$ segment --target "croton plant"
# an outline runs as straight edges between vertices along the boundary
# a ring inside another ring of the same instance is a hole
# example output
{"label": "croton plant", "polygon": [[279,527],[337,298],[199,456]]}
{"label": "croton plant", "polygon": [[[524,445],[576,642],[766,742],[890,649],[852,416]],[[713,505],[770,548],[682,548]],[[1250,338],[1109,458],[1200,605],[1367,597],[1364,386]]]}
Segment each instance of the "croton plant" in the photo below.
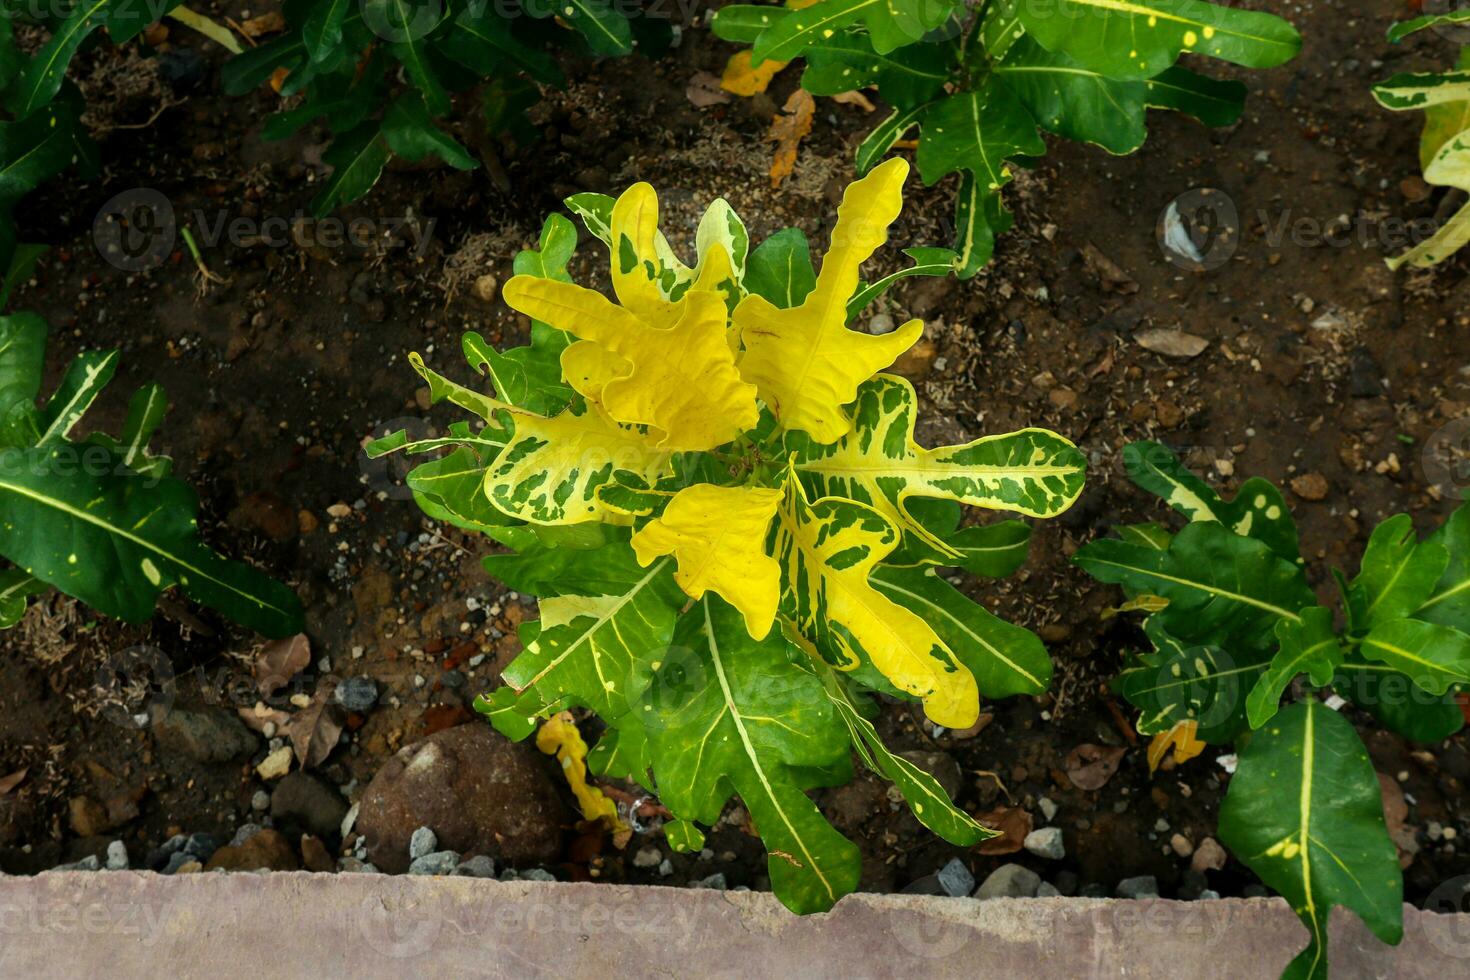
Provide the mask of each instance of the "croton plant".
{"label": "croton plant", "polygon": [[1083,485],[1084,459],[1072,442],[1036,428],[928,450],[913,439],[918,400],[908,380],[882,372],[923,333],[918,320],[879,336],[849,328],[854,313],[911,268],[865,286],[859,272],[899,213],[907,164],[892,159],[848,188],[819,273],[801,231],[787,228],[751,250],[746,227],[723,200],[710,205],[698,227],[696,265],[686,267],[660,232],[655,191],[640,183],[616,198],[584,194],[568,203],[610,250],[613,299],[570,281],[566,267],[576,240],[570,221],[555,215],[546,224],[539,251],[522,252],[503,297],[535,322],[530,345],[499,354],[473,332],[464,339],[466,358],[494,389],[493,395],[446,380],[410,355],[436,401],[450,400],[479,418],[454,424],[446,437],[414,442],[400,431],[375,442],[369,453],[453,451],[413,469],[407,481],[427,514],[488,534],[511,550],[485,559],[489,572],[517,591],[539,597],[541,620],[522,626],[523,650],[477,707],[507,736],[525,738],[540,719],[571,706],[590,709],[606,726],[589,759],[593,772],[643,784],[678,818],[664,829],[673,847],[696,849],[736,793],[766,845],[772,889],[796,912],[824,911],[859,882],[860,851],[827,822],[806,792],[851,779],[851,755],[894,782],[921,823],[957,845],[976,843],[993,834],[952,803],[932,776],[885,748],[874,726],[870,691],[917,701],[934,725],[963,729],[977,722],[980,698],[1042,692],[1050,681],[1051,665],[1039,638],[988,613],[938,574],[946,566],[1006,575],[1024,559],[1029,528],[1015,519],[959,529],[961,504],[1035,517],[1055,516],[1074,503]]}
{"label": "croton plant", "polygon": [[[1461,505],[1440,529],[1420,541],[1407,513],[1388,518],[1373,530],[1353,580],[1333,571],[1341,598],[1341,616],[1320,601],[1308,582],[1295,524],[1279,489],[1260,477],[1247,480],[1232,499],[1224,499],[1159,443],[1138,442],[1123,450],[1130,479],[1190,520],[1177,534],[1155,523],[1117,527],[1119,537],[1096,540],[1076,553],[1075,562],[1099,580],[1121,585],[1130,600],[1124,608],[1148,613],[1142,628],[1151,648],[1137,655],[1116,681],[1117,690],[1141,713],[1137,729],[1181,760],[1213,745],[1235,744],[1238,759],[1219,817],[1219,836],[1235,855],[1288,900],[1310,932],[1310,944],[1289,964],[1287,978],[1326,977],[1328,915],[1335,904],[1352,909],[1383,942],[1397,943],[1402,935],[1402,882],[1395,845],[1386,828],[1379,780],[1354,726],[1336,707],[1350,702],[1396,733],[1421,742],[1443,741],[1466,723],[1456,697],[1470,682],[1470,505]],[[1301,679],[1302,695],[1283,708],[1282,697]]]}

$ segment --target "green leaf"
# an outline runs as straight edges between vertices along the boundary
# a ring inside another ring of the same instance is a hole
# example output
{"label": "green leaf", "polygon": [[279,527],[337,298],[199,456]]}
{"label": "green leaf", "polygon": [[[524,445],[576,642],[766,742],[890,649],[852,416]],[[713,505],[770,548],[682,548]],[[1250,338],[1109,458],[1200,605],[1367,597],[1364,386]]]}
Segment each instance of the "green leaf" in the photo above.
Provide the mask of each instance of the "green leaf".
{"label": "green leaf", "polygon": [[1240,750],[1238,766],[1220,811],[1219,830],[1222,841],[1268,885],[1285,897],[1312,935],[1307,948],[1288,965],[1284,978],[1327,978],[1327,916],[1336,904],[1354,911],[1380,940],[1395,945],[1402,937],[1402,878],[1394,845],[1385,828],[1379,783],[1370,760],[1349,721],[1317,702],[1309,701],[1284,709]]}
{"label": "green leaf", "polygon": [[852,745],[869,769],[891,781],[897,787],[917,819],[925,826],[952,844],[967,847],[996,836],[998,832],[986,828],[956,806],[931,774],[887,749],[873,724],[860,710],[852,695],[834,670],[825,664],[817,664],[816,668],[823,683],[824,691],[849,731]]}
{"label": "green leaf", "polygon": [[982,696],[994,699],[1021,694],[1041,694],[1049,687],[1052,675],[1052,664],[1042,641],[1030,631],[1003,621],[959,592],[931,569],[879,566],[870,578],[878,592],[925,619],[960,661],[972,672]]}
{"label": "green leaf", "polygon": [[29,597],[46,591],[48,587],[45,583],[21,570],[12,568],[0,572],[0,629],[8,629],[17,624],[24,615]]}
{"label": "green leaf", "polygon": [[864,284],[848,303],[849,322],[856,318],[869,304],[882,295],[895,283],[905,278],[920,276],[947,276],[955,270],[959,257],[957,253],[949,249],[928,247],[904,249],[904,253],[914,260],[914,264],[890,274],[870,284]]}
{"label": "green leaf", "polygon": [[1349,585],[1348,600],[1354,629],[1366,629],[1408,616],[1430,598],[1448,565],[1449,555],[1443,544],[1433,539],[1420,543],[1415,534],[1412,519],[1408,514],[1398,514],[1384,521],[1375,528],[1363,555],[1360,573]]}
{"label": "green leaf", "polygon": [[786,228],[770,236],[751,252],[748,259],[744,285],[748,292],[762,296],[779,308],[785,309],[800,306],[815,287],[816,275],[807,238],[799,228]]}
{"label": "green leaf", "polygon": [[1451,685],[1470,683],[1470,636],[1447,626],[1410,619],[1399,619],[1376,624],[1361,643],[1360,652],[1368,660],[1386,664],[1409,678],[1415,685],[1432,694],[1444,694]]}
{"label": "green leaf", "polygon": [[389,106],[382,123],[382,134],[389,148],[395,153],[411,161],[419,161],[432,153],[457,169],[468,170],[476,168],[478,163],[461,144],[438,127],[430,116],[420,92],[410,91],[404,93]]}
{"label": "green leaf", "polygon": [[1112,78],[1103,73],[1085,68],[1064,53],[1048,51],[1029,37],[1024,37],[1012,44],[1005,58],[992,71],[1010,89],[1042,128],[1070,139],[1093,143],[1115,154],[1128,154],[1139,148],[1147,137],[1145,124],[1148,84],[1145,80]]}
{"label": "green leaf", "polygon": [[633,45],[631,26],[626,16],[614,5],[596,0],[564,0],[559,5],[558,15],[571,24],[584,38],[594,53],[605,55],[624,55],[631,52]]}
{"label": "green leaf", "polygon": [[[1013,574],[1025,561],[1028,555],[1031,526],[1021,521],[1011,520],[967,527],[941,536],[945,545],[958,555],[950,560],[954,566],[979,576],[1001,578]],[[905,547],[891,555],[886,564],[902,567],[926,563],[923,548],[913,549]]]}
{"label": "green leaf", "polygon": [[1448,565],[1432,593],[1411,615],[1415,617],[1470,633],[1470,505],[1462,504],[1439,529],[1425,541],[1440,544],[1448,553]]}
{"label": "green leaf", "polygon": [[855,155],[855,166],[859,176],[866,175],[892,147],[917,125],[928,110],[931,104],[922,104],[911,109],[896,109],[876,125],[860,143]]}
{"label": "green leaf", "polygon": [[1247,697],[1247,710],[1250,727],[1258,729],[1277,713],[1281,697],[1290,683],[1301,673],[1307,673],[1313,684],[1323,688],[1330,683],[1344,656],[1334,628],[1332,611],[1326,607],[1314,606],[1302,611],[1301,623],[1279,620],[1275,631],[1281,645],[1265,673],[1259,678]]}
{"label": "green leaf", "polygon": [[[825,911],[857,886],[862,861],[857,847],[834,830],[804,793],[798,769],[832,766],[847,755],[848,738],[844,726],[815,675],[792,668],[792,658],[802,656],[776,629],[760,642],[747,634],[740,613],[710,593],[680,619],[675,642],[705,679],[678,699],[661,695],[657,680],[641,708],[649,734],[649,753],[663,804],[681,818],[711,825],[719,819],[731,791],[737,793],[760,830],[769,855],[767,866],[774,893],[785,906],[798,913]],[[678,658],[659,667],[659,675],[678,666]]]}
{"label": "green leaf", "polygon": [[972,275],[990,258],[995,235],[1009,228],[1012,219],[1000,200],[1001,190],[1014,179],[1007,161],[1015,156],[1041,156],[1046,148],[1031,115],[1006,85],[992,77],[976,89],[949,96],[932,104],[923,117],[916,164],[925,183],[932,185],[948,173],[966,171],[957,202],[959,269],[961,277]]}
{"label": "green leaf", "polygon": [[1277,556],[1262,542],[1237,535],[1215,522],[1196,522],[1182,529],[1165,552],[1149,546],[1108,539],[1093,541],[1078,551],[1072,560],[1098,580],[1121,585],[1132,594],[1147,593],[1169,599],[1168,607],[1154,617],[1171,633],[1186,642],[1221,643],[1224,637],[1253,649],[1273,645],[1272,633],[1278,620],[1301,623],[1300,610],[1318,604],[1299,567]]}
{"label": "green leaf", "polygon": [[1116,690],[1142,713],[1136,727],[1146,736],[1164,733],[1185,722],[1196,723],[1198,739],[1214,745],[1229,742],[1247,728],[1247,694],[1267,667],[1264,657],[1246,652],[1239,658],[1219,646],[1185,642],[1167,632],[1158,616],[1151,616],[1143,626],[1153,650],[1136,655],[1114,681]]}
{"label": "green leaf", "polygon": [[289,67],[306,61],[309,57],[301,34],[289,33],[254,48],[250,48],[228,60],[221,70],[221,86],[227,96],[242,96],[267,82],[278,67]]}
{"label": "green leaf", "polygon": [[45,446],[60,443],[64,441],[114,375],[118,358],[118,351],[86,351],[75,358],[64,375],[60,384],[41,412],[39,435],[35,441],[36,445]]}
{"label": "green leaf", "polygon": [[0,552],[33,575],[107,614],[138,624],[151,618],[157,594],[177,583],[186,595],[269,637],[287,636],[300,631],[301,607],[293,592],[247,565],[225,559],[198,542],[196,496],[185,484],[171,478],[155,481],[134,475],[120,460],[98,446],[81,453],[68,443],[54,445],[0,455]]}
{"label": "green leaf", "polygon": [[696,825],[689,821],[683,820],[676,820],[665,824],[664,829],[665,837],[671,849],[677,853],[697,853],[703,848],[705,841],[705,835]]}
{"label": "green leaf", "polygon": [[1301,47],[1300,34],[1286,21],[1273,15],[1191,0],[1058,0],[1053,4],[1040,5],[1019,0],[998,0],[1003,11],[1014,11],[1029,35],[1047,49],[1068,54],[1080,64],[1114,78],[1152,78],[1173,65],[1184,52],[1207,55],[1249,68],[1271,68],[1293,59]]}
{"label": "green leaf", "polygon": [[1236,81],[1224,81],[1203,76],[1182,67],[1176,66],[1147,81],[1147,103],[1150,108],[1159,108],[1182,112],[1209,126],[1218,127],[1233,125],[1242,116],[1247,89],[1243,83]]}
{"label": "green leaf", "polygon": [[389,156],[389,150],[381,137],[379,124],[369,120],[336,139],[323,155],[323,161],[335,169],[324,181],[322,189],[312,202],[312,208],[318,216],[326,215],[341,205],[357,200],[366,194],[378,180]]}
{"label": "green leaf", "polygon": [[720,39],[743,44],[753,43],[762,32],[786,12],[783,8],[764,4],[731,4],[717,10],[710,24],[711,31]]}
{"label": "green leaf", "polygon": [[554,58],[542,51],[524,44],[515,37],[511,23],[491,8],[471,5],[463,10],[456,19],[453,28],[440,44],[444,54],[475,72],[483,72],[486,66],[508,60],[538,81],[550,85],[561,86],[565,84],[565,78]]}
{"label": "green leaf", "polygon": [[1466,722],[1458,700],[1458,688],[1452,688],[1442,695],[1430,695],[1405,676],[1386,664],[1371,663],[1359,657],[1350,656],[1341,666],[1333,687],[1339,694],[1367,712],[1392,731],[1416,741],[1427,743],[1439,742],[1461,730]]}
{"label": "green leaf", "polygon": [[71,117],[64,106],[44,106],[18,122],[0,122],[0,211],[7,209],[42,183],[65,170],[70,164],[75,154],[75,138]]}
{"label": "green leaf", "polygon": [[[4,270],[0,277],[0,314],[4,311],[14,289],[33,275],[37,261],[46,251],[46,246],[27,244],[17,245],[10,249],[8,259],[5,255],[4,231],[0,231],[0,269]],[[9,218],[0,214],[0,226],[6,225]]]}
{"label": "green leaf", "polygon": [[51,36],[36,52],[4,95],[4,105],[16,118],[23,118],[52,100],[60,90],[70,62],[90,33],[109,19],[110,9],[118,0],[82,0],[55,29]]}
{"label": "green leaf", "polygon": [[405,481],[422,509],[432,517],[465,529],[487,532],[510,522],[510,518],[495,508],[483,491],[485,477],[490,464],[503,444],[489,441],[486,445],[461,445],[448,455],[419,465],[408,474]]}
{"label": "green leaf", "polygon": [[801,78],[801,86],[814,95],[828,96],[876,85],[882,98],[900,109],[910,108],[927,102],[939,94],[954,72],[950,47],[934,44],[913,44],[894,54],[881,54],[874,51],[871,36],[850,29],[827,39],[805,53],[807,66]]}
{"label": "green leaf", "polygon": [[541,620],[521,626],[522,652],[501,675],[517,692],[535,688],[543,699],[568,700],[597,712],[604,719],[618,719],[637,704],[668,647],[676,614],[686,599],[673,580],[673,560],[660,559],[643,569],[624,539],[594,550],[559,549],[539,543],[525,547],[514,555],[485,557],[486,571],[517,590],[540,596]]}
{"label": "green leaf", "polygon": [[38,419],[35,402],[39,394],[44,362],[47,328],[45,320],[38,314],[27,311],[0,318],[0,447],[7,448],[30,445],[30,438],[20,439],[22,431],[28,437],[33,435]]}
{"label": "green leaf", "polygon": [[1470,23],[1470,9],[1461,9],[1443,13],[1429,14],[1391,25],[1387,38],[1394,43],[1398,43],[1411,34],[1427,29],[1446,25]]}
{"label": "green leaf", "polygon": [[1148,441],[1137,441],[1124,446],[1123,457],[1130,479],[1141,488],[1155,495],[1191,521],[1217,521],[1239,535],[1263,541],[1280,557],[1297,563],[1300,559],[1299,537],[1289,509],[1279,489],[1262,478],[1251,478],[1244,483],[1233,499],[1226,501],[1186,467],[1173,452],[1163,445]]}
{"label": "green leaf", "polygon": [[1399,73],[1373,87],[1372,92],[1376,100],[1386,108],[1397,111],[1425,109],[1435,106],[1460,103],[1470,100],[1470,71]]}
{"label": "green leaf", "polygon": [[322,62],[341,43],[343,36],[343,25],[349,10],[355,5],[349,0],[321,0],[311,5],[301,33],[302,42],[313,62]]}

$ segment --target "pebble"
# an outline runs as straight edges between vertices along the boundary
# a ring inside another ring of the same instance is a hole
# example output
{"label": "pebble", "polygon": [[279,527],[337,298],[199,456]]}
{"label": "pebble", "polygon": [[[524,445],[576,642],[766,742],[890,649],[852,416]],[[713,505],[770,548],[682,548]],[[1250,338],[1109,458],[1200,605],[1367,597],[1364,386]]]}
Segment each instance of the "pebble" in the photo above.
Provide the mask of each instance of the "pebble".
{"label": "pebble", "polygon": [[1059,808],[1057,804],[1048,797],[1042,797],[1037,800],[1037,805],[1046,821],[1051,821],[1055,818]]}
{"label": "pebble", "polygon": [[378,869],[372,864],[354,856],[350,856],[339,859],[338,864],[339,871],[345,873],[378,873]]}
{"label": "pebble", "polygon": [[1191,857],[1191,868],[1196,871],[1202,872],[1221,869],[1226,865],[1227,855],[1224,849],[1214,838],[1206,837],[1195,848]]}
{"label": "pebble", "polygon": [[379,695],[377,684],[372,678],[359,676],[347,678],[340,682],[333,692],[334,700],[347,711],[356,714],[364,714],[371,710],[376,703]]}
{"label": "pebble", "polygon": [[657,847],[648,846],[638,850],[634,857],[634,866],[640,868],[657,867],[663,860],[662,854]]}
{"label": "pebble", "polygon": [[1171,838],[1169,844],[1174,853],[1182,858],[1188,857],[1194,852],[1194,847],[1187,837],[1180,833],[1174,833]]}
{"label": "pebble", "polygon": [[958,858],[952,858],[937,874],[938,881],[945,894],[954,897],[963,897],[970,894],[976,883],[973,875],[965,864]]}
{"label": "pebble", "polygon": [[438,842],[437,837],[433,830],[425,826],[421,826],[415,830],[411,836],[409,847],[409,856],[412,861],[430,854],[435,851]]}
{"label": "pebble", "polygon": [[454,870],[453,874],[457,876],[465,876],[481,878],[495,878],[495,865],[493,859],[484,855],[476,855],[460,863]]}
{"label": "pebble", "polygon": [[658,865],[658,872],[663,878],[673,874],[674,868],[671,859],[666,858]]}
{"label": "pebble", "polygon": [[1325,477],[1318,473],[1307,473],[1292,479],[1289,483],[1294,494],[1304,501],[1314,502],[1323,500],[1328,495],[1329,485]]}
{"label": "pebble", "polygon": [[520,873],[521,880],[548,882],[556,882],[555,876],[550,872],[540,868],[533,868]]}
{"label": "pebble", "polygon": [[411,875],[448,875],[454,873],[460,863],[461,857],[459,853],[454,851],[438,851],[418,856],[411,861],[408,872]]}
{"label": "pebble", "polygon": [[129,858],[126,846],[122,841],[114,840],[107,846],[106,865],[107,870],[116,871],[127,870],[129,866]]}
{"label": "pebble", "polygon": [[728,889],[726,878],[723,872],[717,872],[695,882],[691,882],[690,887],[694,888],[709,889],[724,891]]}
{"label": "pebble", "polygon": [[1143,875],[1123,879],[1117,884],[1115,892],[1118,898],[1131,899],[1154,898],[1159,896],[1157,881],[1153,875]]}
{"label": "pebble", "polygon": [[1056,886],[1048,882],[1042,882],[1037,891],[1036,897],[1041,898],[1061,897],[1061,892]]}
{"label": "pebble", "polygon": [[253,795],[251,801],[251,808],[255,811],[267,811],[270,807],[271,799],[269,794],[263,790],[258,790]]}
{"label": "pebble", "polygon": [[270,752],[267,756],[256,768],[257,774],[264,780],[278,779],[290,772],[293,756],[293,752],[290,746],[283,745]]}
{"label": "pebble", "polygon": [[58,871],[98,871],[101,867],[101,863],[98,857],[95,855],[89,855],[76,862],[56,866],[49,870]]}
{"label": "pebble", "polygon": [[1003,865],[988,876],[975,892],[973,897],[980,899],[1035,897],[1041,883],[1040,876],[1022,865],[1011,863]]}
{"label": "pebble", "polygon": [[1023,844],[1025,850],[1039,857],[1050,860],[1062,860],[1065,856],[1065,849],[1062,829],[1058,827],[1046,827],[1029,832],[1024,839]]}

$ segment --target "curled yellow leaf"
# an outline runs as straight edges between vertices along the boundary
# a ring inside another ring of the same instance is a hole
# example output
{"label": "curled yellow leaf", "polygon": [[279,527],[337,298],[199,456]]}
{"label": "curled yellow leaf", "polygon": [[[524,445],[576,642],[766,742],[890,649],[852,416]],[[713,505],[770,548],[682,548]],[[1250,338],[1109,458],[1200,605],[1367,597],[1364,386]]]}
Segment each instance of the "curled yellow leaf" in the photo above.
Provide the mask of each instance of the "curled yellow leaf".
{"label": "curled yellow leaf", "polygon": [[588,748],[575,724],[570,712],[563,711],[552,716],[537,730],[536,747],[545,754],[556,756],[582,815],[587,821],[601,821],[611,831],[620,832],[628,828],[619,816],[616,804],[598,789],[587,782],[586,759]]}
{"label": "curled yellow leaf", "polygon": [[847,328],[847,303],[858,288],[861,264],[887,239],[887,228],[898,215],[902,202],[901,190],[909,168],[904,159],[890,159],[847,188],[815,288],[801,305],[783,310],[755,293],[746,297],[735,310],[732,321],[745,347],[739,373],[757,387],[761,397],[786,427],[804,430],[820,443],[834,442],[853,428],[842,408],[855,399],[860,384],[891,363],[918,340],[924,330],[919,320],[910,321],[888,335],[874,336]]}
{"label": "curled yellow leaf", "polygon": [[634,535],[631,542],[640,564],[646,567],[661,555],[673,554],[677,561],[676,581],[688,596],[698,600],[707,591],[714,591],[742,613],[750,636],[758,641],[768,634],[777,611],[780,588],[780,565],[764,551],[767,531],[783,495],[780,489],[753,487],[723,487],[700,483],[678,491],[660,517],[647,524]]}
{"label": "curled yellow leaf", "polygon": [[731,56],[724,70],[720,86],[735,95],[752,96],[766,90],[774,76],[786,67],[788,62],[784,61],[766,60],[758,66],[752,67],[751,49],[744,49]]}
{"label": "curled yellow leaf", "polygon": [[1155,771],[1171,748],[1173,749],[1173,756],[1175,764],[1181,764],[1200,755],[1208,744],[1196,738],[1197,723],[1193,721],[1180,721],[1168,730],[1154,735],[1147,750],[1147,757],[1150,773]]}

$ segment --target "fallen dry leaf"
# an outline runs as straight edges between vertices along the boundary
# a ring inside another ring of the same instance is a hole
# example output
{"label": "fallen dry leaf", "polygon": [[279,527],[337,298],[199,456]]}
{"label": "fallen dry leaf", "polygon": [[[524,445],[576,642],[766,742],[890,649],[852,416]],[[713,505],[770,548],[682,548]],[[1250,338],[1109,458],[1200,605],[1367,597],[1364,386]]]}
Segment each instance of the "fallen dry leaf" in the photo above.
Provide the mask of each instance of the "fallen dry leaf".
{"label": "fallen dry leaf", "polygon": [[241,30],[248,38],[257,38],[285,30],[286,23],[282,13],[273,11],[244,21],[240,25]]}
{"label": "fallen dry leaf", "polygon": [[784,61],[767,60],[757,67],[751,65],[751,51],[747,49],[737,52],[731,56],[724,70],[720,83],[724,90],[739,96],[752,96],[766,90],[770,82],[788,63]]}
{"label": "fallen dry leaf", "polygon": [[1156,734],[1152,739],[1147,751],[1147,757],[1150,773],[1155,772],[1169,750],[1173,748],[1173,760],[1175,764],[1181,764],[1201,755],[1207,744],[1197,739],[1197,723],[1193,721],[1182,721],[1173,726],[1169,731]]}
{"label": "fallen dry leaf", "polygon": [[860,92],[855,90],[841,93],[831,96],[832,101],[840,104],[857,106],[865,112],[872,113],[876,108],[872,102]]}
{"label": "fallen dry leaf", "polygon": [[345,716],[341,706],[327,703],[336,685],[335,680],[324,680],[318,687],[310,703],[290,719],[284,728],[302,768],[312,768],[324,762],[338,743],[345,723]]}
{"label": "fallen dry leaf", "polygon": [[1021,851],[1025,837],[1033,830],[1033,819],[1030,813],[1023,809],[1015,807],[1000,806],[976,817],[977,822],[993,830],[999,831],[1000,835],[983,841],[976,846],[976,850],[983,855],[1003,855]]}
{"label": "fallen dry leaf", "polygon": [[721,87],[722,80],[711,72],[701,71],[692,76],[686,86],[685,95],[689,102],[700,108],[729,103],[732,99],[732,95]]}
{"label": "fallen dry leaf", "polygon": [[1087,269],[1099,282],[1105,292],[1113,292],[1121,294],[1133,294],[1139,291],[1139,284],[1120,267],[1093,244],[1089,242],[1082,250],[1082,256]]}
{"label": "fallen dry leaf", "polygon": [[1083,790],[1097,790],[1106,784],[1117,771],[1127,750],[1123,747],[1114,747],[1085,743],[1077,746],[1069,752],[1064,762],[1065,771],[1074,785]]}
{"label": "fallen dry leaf", "polygon": [[23,781],[26,777],[28,773],[28,768],[23,768],[4,777],[0,777],[0,796],[6,795]]}
{"label": "fallen dry leaf", "polygon": [[770,170],[772,187],[776,188],[794,169],[801,140],[812,130],[815,108],[814,98],[806,90],[798,88],[792,94],[783,107],[783,112],[774,117],[767,138],[777,144]]}
{"label": "fallen dry leaf", "polygon": [[309,665],[311,656],[310,642],[304,633],[269,644],[260,651],[254,666],[254,673],[259,691],[263,696],[268,697],[284,686]]}
{"label": "fallen dry leaf", "polygon": [[1192,358],[1203,352],[1209,346],[1209,341],[1201,337],[1175,329],[1163,328],[1153,328],[1134,333],[1134,340],[1141,346],[1148,350],[1165,356],[1183,358]]}
{"label": "fallen dry leaf", "polygon": [[286,80],[291,75],[291,69],[284,67],[280,67],[275,70],[270,77],[269,82],[271,89],[278,94],[281,93],[283,87]]}
{"label": "fallen dry leaf", "polygon": [[1417,827],[1406,824],[1408,805],[1401,788],[1396,779],[1382,773],[1376,773],[1380,785],[1382,802],[1387,832],[1395,844],[1401,869],[1406,869],[1414,860],[1419,850],[1417,839]]}

